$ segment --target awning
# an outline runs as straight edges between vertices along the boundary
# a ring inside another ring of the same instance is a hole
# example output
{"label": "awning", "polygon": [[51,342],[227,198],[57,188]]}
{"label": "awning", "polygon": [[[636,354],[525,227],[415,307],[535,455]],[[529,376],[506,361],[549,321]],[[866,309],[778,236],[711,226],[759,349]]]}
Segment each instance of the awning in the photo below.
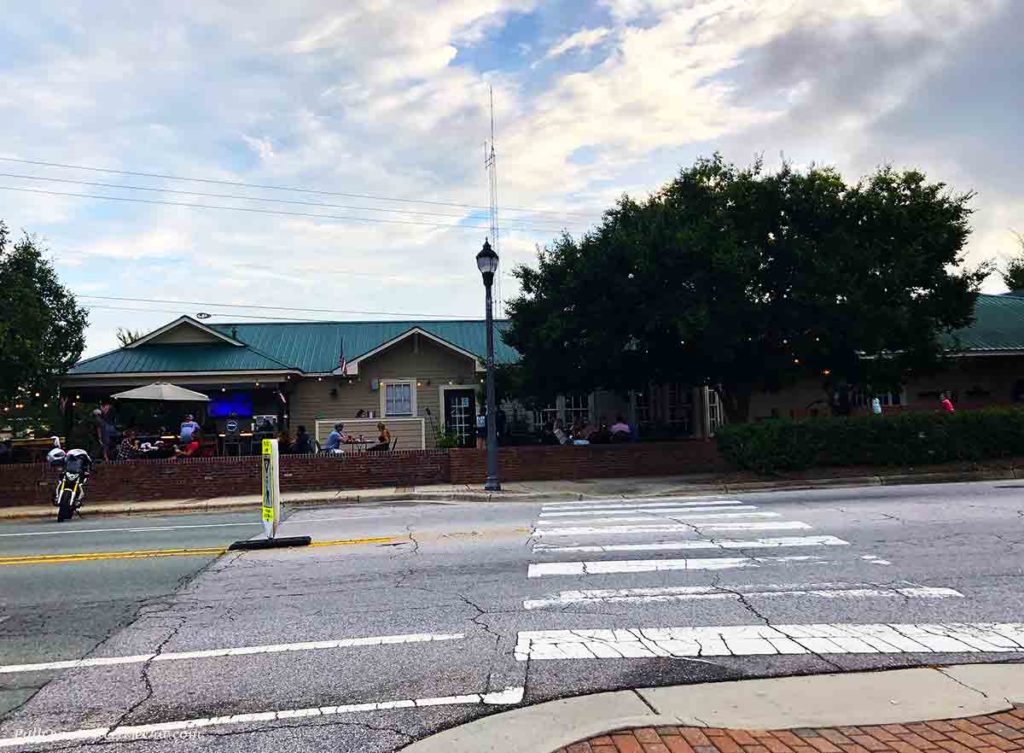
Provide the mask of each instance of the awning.
{"label": "awning", "polygon": [[130,400],[142,400],[180,402],[207,402],[211,399],[207,395],[172,384],[164,382],[157,382],[151,384],[112,395],[113,399]]}

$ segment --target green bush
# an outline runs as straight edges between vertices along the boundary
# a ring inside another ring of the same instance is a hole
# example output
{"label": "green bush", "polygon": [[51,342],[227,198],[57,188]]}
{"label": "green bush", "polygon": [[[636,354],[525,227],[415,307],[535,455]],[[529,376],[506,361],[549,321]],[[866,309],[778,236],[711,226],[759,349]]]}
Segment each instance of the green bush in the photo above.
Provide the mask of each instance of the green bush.
{"label": "green bush", "polygon": [[955,414],[933,413],[896,413],[884,416],[817,419],[799,421],[777,420],[724,426],[716,431],[718,446],[724,457],[736,466],[764,473],[798,470],[816,466],[884,465],[903,466],[959,461],[976,461],[1024,455],[1024,409],[989,409]]}

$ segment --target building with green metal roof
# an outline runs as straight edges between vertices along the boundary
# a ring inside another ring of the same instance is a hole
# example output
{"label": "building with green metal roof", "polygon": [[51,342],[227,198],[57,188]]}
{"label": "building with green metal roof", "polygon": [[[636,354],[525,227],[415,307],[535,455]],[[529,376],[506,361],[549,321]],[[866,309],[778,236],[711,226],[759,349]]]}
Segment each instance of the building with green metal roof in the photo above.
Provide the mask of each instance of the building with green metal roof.
{"label": "building with green metal roof", "polygon": [[[212,402],[196,407],[219,434],[255,433],[261,424],[295,429],[301,425],[322,440],[337,421],[346,423],[345,431],[371,439],[377,436],[376,423],[383,420],[403,448],[431,447],[441,431],[468,445],[473,443],[477,402],[487,352],[484,321],[406,321],[207,324],[185,315],[122,348],[81,361],[70,370],[63,383],[65,395],[84,402],[95,402],[121,390],[158,381],[171,382],[208,394]],[[1024,295],[979,295],[973,324],[947,337],[953,364],[941,373],[909,380],[900,392],[878,394],[885,410],[934,409],[940,392],[950,392],[956,405],[966,408],[1024,400]],[[608,393],[563,397],[537,414],[544,420],[597,420],[623,414],[631,423],[667,425],[685,436],[708,436],[720,418],[713,391],[666,383],[625,398]],[[827,379],[807,381],[781,391],[753,396],[750,418],[815,416],[828,413]],[[497,321],[496,363],[513,364],[519,356],[500,336],[509,322]],[[855,410],[866,411],[872,396],[862,388],[854,391]]]}
{"label": "building with green metal roof", "polygon": [[[126,388],[164,380],[209,395],[209,404],[180,408],[200,413],[222,440],[257,436],[261,426],[291,427],[293,431],[301,425],[322,440],[336,422],[346,422],[346,432],[370,442],[378,436],[377,421],[386,420],[390,434],[405,448],[431,447],[439,431],[447,431],[467,445],[474,441],[477,396],[486,357],[485,322],[472,320],[207,324],[185,315],[124,347],[78,362],[63,379],[65,394],[73,394],[73,401],[97,401]],[[495,363],[513,363],[519,356],[499,336],[509,323],[496,321]]]}

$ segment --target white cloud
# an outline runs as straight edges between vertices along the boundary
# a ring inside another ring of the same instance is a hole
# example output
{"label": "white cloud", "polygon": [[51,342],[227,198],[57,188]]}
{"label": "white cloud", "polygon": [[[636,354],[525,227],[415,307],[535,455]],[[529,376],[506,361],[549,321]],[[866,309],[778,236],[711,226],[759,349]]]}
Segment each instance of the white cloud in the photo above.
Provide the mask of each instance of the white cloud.
{"label": "white cloud", "polygon": [[[498,134],[503,266],[506,273],[564,226],[578,233],[588,220],[568,215],[523,215],[509,207],[602,210],[623,192],[653,191],[695,156],[719,148],[738,162],[783,151],[795,161],[835,163],[852,178],[886,160],[919,165],[958,188],[979,190],[972,258],[1001,254],[1008,227],[1022,225],[1022,197],[1009,177],[1024,170],[1010,135],[1000,161],[938,126],[958,119],[971,128],[971,107],[940,99],[921,114],[906,114],[932,78],[980,59],[1013,71],[1023,55],[971,35],[1010,6],[1005,0],[851,0],[839,4],[810,0],[620,0],[574,5],[571,18],[522,39],[507,22],[518,14],[546,15],[550,6],[530,0],[275,2],[232,3],[150,4],[127,17],[117,3],[98,0],[19,5],[5,17],[0,46],[20,51],[0,62],[0,155],[224,180],[322,189],[348,195],[301,194],[0,163],[0,171],[339,205],[323,207],[176,195],[174,201],[429,223],[487,225],[486,216],[464,206],[384,202],[359,196],[387,196],[478,206],[488,203],[481,145],[488,131],[487,85],[494,85]],[[480,309],[479,280],[472,258],[488,231],[113,202],[3,191],[3,219],[45,237],[73,288],[105,295],[466,315]],[[114,326],[158,324],[170,315],[96,310],[89,336],[90,352],[111,345]],[[147,198],[151,195],[0,177],[2,185]],[[555,64],[521,69],[523,44]],[[1015,84],[1002,82],[988,96],[1013,98]],[[999,119],[1020,118],[1012,99]],[[975,88],[984,90],[990,71],[977,75]]]}
{"label": "white cloud", "polygon": [[610,29],[603,27],[583,29],[564,38],[550,48],[544,58],[550,59],[574,50],[587,50],[599,44],[612,33]]}

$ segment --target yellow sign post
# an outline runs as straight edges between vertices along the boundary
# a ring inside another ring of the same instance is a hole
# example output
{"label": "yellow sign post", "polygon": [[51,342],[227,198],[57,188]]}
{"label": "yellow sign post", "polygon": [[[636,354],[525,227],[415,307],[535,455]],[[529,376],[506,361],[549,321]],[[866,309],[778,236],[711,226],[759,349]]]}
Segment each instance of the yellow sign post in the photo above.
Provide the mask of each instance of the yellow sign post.
{"label": "yellow sign post", "polygon": [[272,539],[276,536],[278,524],[280,519],[280,487],[278,439],[262,439],[262,475],[262,520],[267,539]]}
{"label": "yellow sign post", "polygon": [[229,551],[268,549],[286,547],[308,546],[311,542],[311,536],[291,536],[277,537],[278,528],[281,518],[280,471],[278,439],[263,439],[261,447],[261,494],[262,498],[261,517],[266,537],[261,539],[256,538],[238,541],[230,545]]}

